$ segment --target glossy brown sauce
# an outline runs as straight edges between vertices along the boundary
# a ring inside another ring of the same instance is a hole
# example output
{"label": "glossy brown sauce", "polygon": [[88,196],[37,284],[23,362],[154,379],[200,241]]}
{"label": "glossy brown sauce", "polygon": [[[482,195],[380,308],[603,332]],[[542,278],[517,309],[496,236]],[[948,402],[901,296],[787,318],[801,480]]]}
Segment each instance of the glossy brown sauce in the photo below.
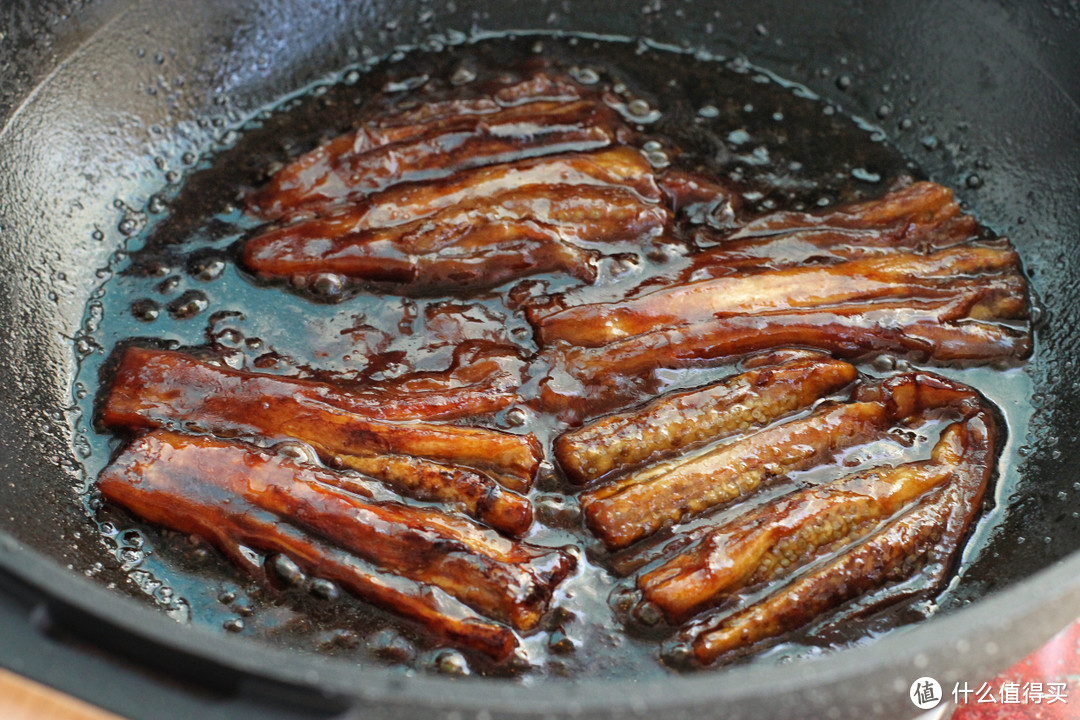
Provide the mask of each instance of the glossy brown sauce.
{"label": "glossy brown sauce", "polygon": [[[293,585],[273,576],[269,587],[241,577],[204,545],[137,523],[108,505],[100,510],[104,538],[157,601],[179,616],[276,643],[359,659],[375,657],[407,669],[522,674],[549,673],[576,677],[670,672],[657,655],[673,630],[639,623],[626,611],[632,588],[608,569],[657,565],[656,547],[671,548],[666,529],[633,556],[609,554],[583,526],[576,489],[552,462],[554,438],[584,418],[612,408],[600,402],[582,410],[552,412],[542,389],[559,380],[558,362],[541,353],[525,310],[563,292],[571,305],[610,302],[655,279],[692,276],[701,239],[694,231],[729,221],[728,211],[700,202],[685,209],[692,222],[676,233],[659,235],[641,227],[596,255],[592,274],[539,260],[536,271],[489,287],[490,271],[472,275],[468,293],[443,294],[448,285],[433,281],[399,295],[389,283],[411,283],[415,277],[392,270],[359,285],[332,272],[269,281],[252,270],[247,241],[266,232],[245,205],[265,190],[268,172],[353,127],[357,113],[390,107],[406,114],[418,96],[445,103],[463,94],[483,97],[510,78],[527,79],[538,69],[568,76],[583,92],[609,95],[630,143],[657,170],[696,171],[738,190],[733,202],[745,213],[816,210],[883,194],[893,183],[918,171],[883,142],[807,94],[738,62],[724,65],[617,43],[529,38],[494,40],[444,53],[415,54],[339,83],[325,85],[254,118],[235,144],[208,158],[167,201],[169,207],[112,267],[118,274],[104,286],[105,318],[98,341],[107,352],[120,343],[178,348],[199,358],[259,372],[385,388],[424,372],[438,373],[453,367],[462,346],[511,347],[528,362],[522,400],[468,421],[512,433],[535,432],[546,458],[530,498],[537,518],[526,539],[541,546],[576,546],[579,567],[557,590],[552,609],[537,632],[524,636],[525,662],[493,665],[481,657],[436,647],[425,634],[351,598],[316,576]],[[766,657],[811,654],[925,614],[926,607],[907,605],[859,622],[830,624],[830,617],[786,637]],[[793,473],[799,485],[813,485],[838,465],[849,471],[928,454],[941,428],[930,424],[841,453],[830,466]],[[707,367],[671,366],[648,384],[630,382],[618,391],[617,407],[632,406],[662,391],[697,387],[733,373],[733,364],[720,362]],[[89,466],[100,468],[119,443],[102,432],[93,438],[95,453]],[[102,354],[83,363],[80,383],[110,376]],[[567,151],[597,151],[597,135],[560,137]],[[686,525],[720,522],[748,508],[726,506]],[[878,361],[858,367],[872,376],[908,361]],[[765,487],[748,502],[762,505],[781,490]],[[807,249],[787,246],[770,257],[797,257]],[[438,168],[427,168],[418,177],[437,180]],[[1003,387],[1023,381],[1005,370]],[[962,362],[945,370],[964,377]],[[989,395],[1002,391],[972,382]],[[979,369],[976,379],[998,371]]]}

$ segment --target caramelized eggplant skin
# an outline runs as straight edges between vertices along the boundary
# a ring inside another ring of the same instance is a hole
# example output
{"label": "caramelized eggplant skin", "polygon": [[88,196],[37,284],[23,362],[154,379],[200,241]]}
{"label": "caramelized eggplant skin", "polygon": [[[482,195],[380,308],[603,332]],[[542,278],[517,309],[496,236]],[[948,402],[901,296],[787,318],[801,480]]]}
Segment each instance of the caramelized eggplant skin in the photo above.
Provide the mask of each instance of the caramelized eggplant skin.
{"label": "caramelized eggplant skin", "polygon": [[483,471],[512,490],[527,490],[539,468],[540,446],[533,435],[521,436],[488,429],[417,421],[394,423],[370,418],[368,398],[357,402],[348,392],[326,383],[233,370],[202,363],[184,353],[131,346],[124,348],[98,414],[101,422],[108,428],[130,432],[168,425],[183,425],[218,434],[246,434],[272,439],[297,439],[311,444],[327,461],[339,456],[360,458],[391,455],[406,455]]}
{"label": "caramelized eggplant skin", "polygon": [[955,299],[974,290],[1002,298],[1014,298],[1015,302],[997,304],[993,320],[1026,320],[1026,283],[1019,269],[1018,257],[1013,249],[968,245],[939,250],[931,254],[900,253],[827,265],[811,265],[764,272],[751,271],[680,284],[656,290],[620,302],[577,306],[542,318],[534,313],[532,318],[542,344],[564,341],[576,346],[595,347],[658,330],[737,316],[768,318],[768,314],[871,304],[877,301],[908,299],[926,301]]}
{"label": "caramelized eggplant skin", "polygon": [[645,238],[660,233],[669,218],[651,167],[638,149],[617,146],[600,152],[555,155],[514,161],[456,173],[441,179],[395,185],[326,214],[273,228],[245,242],[242,253],[243,264],[260,277],[292,280],[330,273],[357,283],[379,283],[395,292],[418,295],[469,292],[496,287],[508,281],[540,272],[565,272],[589,283],[595,278],[594,254],[579,243],[606,243]]}
{"label": "caramelized eggplant skin", "polygon": [[181,492],[212,494],[223,500],[237,498],[371,563],[388,572],[440,588],[489,617],[523,631],[533,630],[546,610],[554,587],[575,567],[574,559],[566,553],[509,540],[460,516],[391,501],[376,501],[343,489],[332,471],[313,468],[244,444],[207,437],[157,431],[135,441],[121,457],[102,474],[99,486],[103,492],[119,483],[182,488]]}
{"label": "caramelized eggplant skin", "polygon": [[488,95],[422,103],[416,109],[368,115],[356,130],[342,135],[304,154],[274,174],[266,186],[248,200],[251,212],[273,219],[300,210],[320,212],[399,183],[441,178],[475,167],[502,163],[508,160],[571,151],[581,152],[602,148],[630,136],[616,112],[569,79],[538,71],[529,79],[492,90]]}
{"label": "caramelized eggplant skin", "polygon": [[[638,618],[658,615],[674,625],[682,625],[670,654],[708,664],[811,622],[818,616],[862,595],[868,609],[896,600],[897,592],[874,593],[889,583],[909,580],[921,572],[925,581],[918,592],[934,593],[941,587],[962,546],[962,540],[977,514],[996,466],[998,428],[990,406],[973,388],[933,374],[911,371],[861,385],[843,408],[877,408],[870,416],[881,420],[862,437],[868,439],[892,426],[935,418],[947,422],[928,459],[854,472],[825,483],[790,490],[720,524],[690,530],[687,542],[667,542],[670,554],[635,578],[641,599],[631,613]],[[800,425],[824,432],[799,438],[797,444],[830,449],[847,442],[813,416],[788,422],[779,428]],[[757,459],[748,454],[749,440],[765,435],[768,430],[725,446],[746,466],[782,467],[782,463],[760,454],[772,444],[760,442]],[[740,468],[745,476],[719,484],[746,493],[759,485],[757,473]],[[715,474],[687,494],[700,504],[719,492],[710,482]],[[623,531],[623,526],[600,527],[600,537],[612,548],[607,536]],[[763,589],[765,595],[747,605],[731,601]],[[596,496],[617,497],[622,486],[601,486]],[[636,498],[641,505],[660,506],[644,497]],[[663,477],[665,463],[648,478]],[[791,444],[776,452],[793,452]]]}
{"label": "caramelized eggplant skin", "polygon": [[489,617],[531,628],[545,608],[552,589],[573,566],[573,559],[561,553],[511,542],[467,522],[435,511],[372,500],[334,488],[329,474],[236,442],[157,431],[134,440],[99,476],[97,486],[105,497],[150,522],[204,537],[237,564],[258,577],[262,568],[245,549],[288,554],[308,572],[332,579],[365,600],[417,622],[442,639],[504,660],[518,644],[513,630]]}
{"label": "caramelized eggplant skin", "polygon": [[551,369],[542,382],[537,407],[570,420],[586,417],[625,405],[654,387],[657,370],[713,366],[747,354],[784,346],[822,350],[840,358],[862,360],[889,354],[941,363],[1015,363],[1031,354],[1034,342],[1029,328],[978,320],[984,307],[997,305],[1001,299],[992,292],[977,289],[964,292],[952,300],[888,302],[722,318],[684,326],[656,330],[598,347],[579,347],[560,341],[542,353]]}

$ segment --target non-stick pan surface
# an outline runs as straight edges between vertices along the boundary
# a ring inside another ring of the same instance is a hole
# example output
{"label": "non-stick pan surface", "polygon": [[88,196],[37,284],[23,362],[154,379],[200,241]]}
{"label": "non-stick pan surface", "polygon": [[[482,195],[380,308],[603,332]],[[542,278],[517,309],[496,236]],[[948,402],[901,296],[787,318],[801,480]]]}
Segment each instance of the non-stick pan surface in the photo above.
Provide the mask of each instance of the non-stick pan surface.
{"label": "non-stick pan surface", "polygon": [[[1080,439],[1080,390],[1075,366],[1080,324],[1080,254],[1072,245],[1080,235],[1080,22],[1075,4],[920,3],[630,3],[617,10],[602,2],[455,3],[179,2],[10,3],[0,15],[3,129],[0,133],[0,418],[0,566],[44,592],[68,630],[161,667],[208,669],[227,693],[257,677],[286,687],[311,685],[329,696],[324,711],[362,706],[366,717],[490,712],[492,716],[653,713],[706,717],[863,717],[907,714],[909,684],[922,674],[944,683],[979,678],[1017,657],[1080,612]],[[1008,507],[979,561],[965,568],[971,606],[951,610],[914,629],[819,660],[778,667],[745,667],[645,684],[626,679],[580,683],[553,680],[535,683],[415,677],[275,649],[176,623],[149,607],[101,543],[76,498],[84,482],[71,440],[74,421],[71,383],[87,301],[102,279],[95,275],[124,240],[120,226],[184,168],[183,154],[205,155],[252,112],[342,68],[402,45],[463,42],[484,32],[515,30],[620,35],[730,56],[739,54],[836,102],[848,113],[872,119],[935,180],[954,187],[981,220],[1016,242],[1043,306],[1036,359],[1028,368],[1035,410],[1010,496],[997,498]],[[168,718],[168,706],[146,710]]]}

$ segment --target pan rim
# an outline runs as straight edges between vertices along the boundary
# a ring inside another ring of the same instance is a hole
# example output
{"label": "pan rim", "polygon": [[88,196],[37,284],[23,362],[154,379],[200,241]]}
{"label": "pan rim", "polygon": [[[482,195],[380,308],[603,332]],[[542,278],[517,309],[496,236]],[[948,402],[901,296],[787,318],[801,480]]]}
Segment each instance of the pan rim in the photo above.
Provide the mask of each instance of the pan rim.
{"label": "pan rim", "polygon": [[[840,648],[822,656],[780,665],[746,665],[686,673],[650,680],[591,678],[586,681],[543,677],[521,680],[480,676],[452,678],[423,673],[407,677],[389,667],[359,667],[356,662],[276,648],[214,632],[198,625],[187,626],[133,599],[83,581],[77,575],[0,530],[0,568],[45,595],[44,606],[58,602],[106,625],[106,629],[123,631],[144,641],[247,676],[346,698],[404,705],[418,701],[425,707],[434,701],[459,711],[534,711],[547,713],[642,712],[654,698],[662,698],[665,709],[691,708],[722,701],[819,692],[826,686],[858,681],[885,670],[897,677],[890,688],[864,686],[865,702],[887,703],[906,694],[910,680],[926,675],[942,677],[948,667],[946,656],[964,647],[972,655],[983,655],[987,666],[997,671],[1031,651],[1075,618],[1072,609],[1080,600],[1080,552],[1066,558],[1009,587],[996,591],[972,604],[937,615],[864,644]],[[1010,638],[1009,652],[1002,652],[993,639],[1027,621],[1022,642]],[[984,630],[987,641],[980,647],[971,646],[972,627]],[[895,675],[906,667],[911,677]]]}

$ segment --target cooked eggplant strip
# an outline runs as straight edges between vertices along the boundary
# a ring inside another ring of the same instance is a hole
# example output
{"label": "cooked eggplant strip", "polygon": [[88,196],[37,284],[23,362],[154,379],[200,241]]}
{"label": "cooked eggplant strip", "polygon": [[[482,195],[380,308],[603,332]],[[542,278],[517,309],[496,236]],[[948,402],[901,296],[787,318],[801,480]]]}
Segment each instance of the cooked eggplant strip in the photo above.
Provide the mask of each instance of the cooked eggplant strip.
{"label": "cooked eggplant strip", "polygon": [[[105,495],[123,502],[125,488],[166,487],[175,495],[216,500],[220,508],[234,498],[276,516],[378,566],[382,570],[440,588],[485,615],[523,631],[534,629],[545,612],[555,586],[573,569],[575,562],[567,553],[508,540],[463,518],[428,509],[387,502],[375,502],[354,493],[338,490],[332,473],[301,465],[292,460],[235,442],[158,431],[136,440],[103,474],[98,483]],[[170,524],[167,508],[152,520]]]}
{"label": "cooked eggplant strip", "polygon": [[448,290],[485,289],[538,272],[566,272],[588,282],[596,276],[591,253],[575,244],[633,239],[657,233],[669,219],[649,165],[638,150],[623,147],[602,152],[541,158],[461,172],[445,180],[397,185],[335,213],[272,229],[245,242],[242,254],[243,264],[261,277],[297,279],[329,272],[357,282],[397,284],[404,293],[427,294]]}
{"label": "cooked eggplant strip", "polygon": [[[812,567],[807,573],[748,608],[711,614],[680,631],[679,640],[702,663],[710,663],[722,654],[804,625],[821,613],[889,582],[910,578],[921,563],[926,563],[926,593],[939,588],[979,507],[993,470],[996,447],[996,424],[980,397],[969,387],[927,373],[906,373],[862,389],[856,396],[864,401],[880,403],[897,422],[909,421],[928,412],[960,413],[961,419],[949,424],[932,450],[930,459],[856,473],[775,499],[723,525],[704,532],[696,543],[638,579],[643,601],[658,609],[670,622],[679,623],[742,590]],[[894,594],[884,593],[878,600],[870,599],[867,605],[894,600]],[[829,560],[826,555],[839,550],[839,557]]]}
{"label": "cooked eggplant strip", "polygon": [[332,580],[360,598],[383,609],[415,621],[441,640],[484,653],[499,661],[508,658],[519,642],[510,628],[483,617],[441,589],[383,571],[371,563],[314,538],[239,497],[231,497],[208,485],[187,482],[160,472],[144,472],[133,462],[135,453],[153,457],[156,437],[149,436],[139,439],[98,478],[98,487],[105,497],[150,522],[205,538],[239,567],[258,578],[263,575],[262,567],[251,555],[247,547],[267,553],[283,553],[298,563],[307,574]]}
{"label": "cooked eggplant strip", "polygon": [[662,529],[750,493],[771,479],[830,460],[838,451],[869,439],[887,428],[891,418],[881,402],[855,402],[820,408],[810,416],[766,429],[723,445],[705,448],[672,460],[661,462],[629,474],[581,495],[580,500],[588,528],[611,550],[621,549]]}
{"label": "cooked eggplant strip", "polygon": [[376,458],[389,455],[409,455],[482,471],[512,490],[527,490],[539,469],[540,449],[534,436],[519,436],[488,429],[417,422],[391,423],[367,418],[363,405],[352,406],[348,393],[325,383],[245,372],[208,365],[179,352],[130,347],[124,350],[99,415],[102,423],[111,429],[138,430],[163,426],[181,426],[219,434],[249,434],[274,439],[298,439],[311,445],[326,462],[350,458]]}
{"label": "cooked eggplant strip", "polygon": [[746,431],[804,407],[852,382],[858,374],[849,363],[814,354],[788,360],[776,365],[756,367],[699,390],[667,394],[636,410],[608,416],[559,437],[553,448],[561,468],[573,482],[583,483],[598,479],[614,471],[653,461],[708,440],[715,440]]}
{"label": "cooked eggplant strip", "polygon": [[688,649],[698,664],[711,664],[724,654],[802,627],[818,616],[852,599],[913,573],[919,562],[940,537],[940,527],[949,515],[948,485],[917,509],[902,516],[826,566],[802,576],[772,595],[740,612],[692,624],[677,635],[676,655],[680,647]]}
{"label": "cooked eggplant strip", "polygon": [[[964,424],[962,447],[953,450],[961,456],[953,480],[927,497],[916,507],[823,567],[806,574],[758,603],[732,615],[719,615],[691,625],[679,633],[678,640],[700,664],[712,663],[724,654],[802,627],[818,616],[854,598],[914,575],[921,565],[926,566],[924,594],[933,594],[942,587],[961,547],[961,541],[977,512],[993,469],[995,433],[992,420],[984,413],[978,413]],[[861,610],[865,612],[898,599],[885,592],[875,604],[873,596]]]}
{"label": "cooked eggplant strip", "polygon": [[877,303],[747,316],[735,316],[687,326],[654,331],[596,348],[575,347],[560,343],[544,353],[552,370],[541,388],[540,408],[571,417],[590,415],[627,404],[643,390],[650,391],[656,369],[713,365],[738,356],[782,346],[813,348],[847,358],[865,358],[887,353],[907,354],[940,362],[965,361],[1014,361],[1029,356],[1033,347],[1030,328],[1025,322],[1014,326],[976,319],[1013,312],[1026,301],[1006,289],[968,289],[952,300]]}
{"label": "cooked eggplant strip", "polygon": [[270,231],[247,242],[242,256],[245,265],[263,277],[294,278],[329,272],[354,281],[395,283],[398,291],[424,294],[457,289],[486,289],[536,272],[565,272],[587,282],[596,277],[592,254],[574,243],[609,242],[638,238],[658,232],[668,218],[666,209],[643,201],[633,191],[618,187],[555,184],[516,188],[494,196],[475,199],[406,224],[349,232],[334,220],[318,219]]}
{"label": "cooked eggplant strip", "polygon": [[440,131],[467,129],[493,115],[521,105],[546,102],[571,104],[581,99],[578,86],[563,79],[538,73],[529,79],[500,88],[490,96],[428,101],[408,109],[391,107],[366,119],[355,131],[343,134],[302,155],[274,174],[266,188],[255,194],[249,204],[250,209],[266,217],[278,217],[287,212],[298,209],[306,200],[328,202],[342,199],[320,193],[331,189],[322,187],[333,182],[347,183],[350,177],[342,173],[341,168],[388,146],[400,146]]}
{"label": "cooked eggplant strip", "polygon": [[[429,127],[409,128],[417,133],[404,138],[401,129],[366,128],[323,146],[302,157],[274,175],[267,187],[256,197],[254,204],[262,216],[272,218],[297,210],[321,212],[338,205],[403,182],[424,181],[446,177],[467,169],[562,152],[598,150],[614,143],[622,127],[614,110],[600,103],[584,100],[570,103],[539,101],[481,114],[469,114],[440,119]],[[371,143],[387,136],[400,138],[389,142]]]}
{"label": "cooked eggplant strip", "polygon": [[630,147],[618,147],[594,153],[578,153],[535,158],[460,172],[452,177],[427,182],[402,184],[371,195],[346,208],[324,216],[321,235],[328,237],[405,224],[420,219],[430,217],[445,209],[490,198],[508,191],[529,186],[550,186],[555,185],[617,187],[633,191],[645,202],[659,202],[661,195],[650,165],[641,152]]}
{"label": "cooked eggplant strip", "polygon": [[407,108],[395,104],[387,111],[374,116],[368,123],[381,128],[400,127],[414,128],[418,134],[435,123],[451,122],[458,117],[474,114],[493,113],[501,109],[535,101],[555,101],[570,102],[581,99],[584,88],[568,78],[539,71],[525,79],[514,81],[509,84],[501,83],[487,89],[489,94],[476,97],[459,97],[456,89],[450,99],[415,102]]}
{"label": "cooked eggplant strip", "polygon": [[890,517],[905,504],[946,481],[954,469],[940,462],[921,462],[871,470],[842,477],[827,484],[798,491],[761,507],[721,527],[710,531],[691,548],[640,577],[637,583],[646,601],[660,609],[669,622],[678,624],[742,588],[769,581],[795,571],[818,556],[823,549],[851,543],[872,531],[881,519]]}
{"label": "cooked eggplant strip", "polygon": [[[750,272],[676,285],[618,302],[576,306],[542,317],[535,313],[530,316],[542,344],[564,341],[573,345],[594,347],[657,330],[735,315],[747,315],[861,304],[883,299],[913,298],[923,300],[948,299],[970,290],[1005,288],[1006,293],[1015,294],[1022,300],[1026,295],[1026,285],[1019,271],[1018,257],[1013,249],[968,245],[941,250],[929,255],[906,253],[823,266],[804,266],[770,272]],[[1026,317],[1021,303],[1020,311],[1001,318],[1010,319]]]}

